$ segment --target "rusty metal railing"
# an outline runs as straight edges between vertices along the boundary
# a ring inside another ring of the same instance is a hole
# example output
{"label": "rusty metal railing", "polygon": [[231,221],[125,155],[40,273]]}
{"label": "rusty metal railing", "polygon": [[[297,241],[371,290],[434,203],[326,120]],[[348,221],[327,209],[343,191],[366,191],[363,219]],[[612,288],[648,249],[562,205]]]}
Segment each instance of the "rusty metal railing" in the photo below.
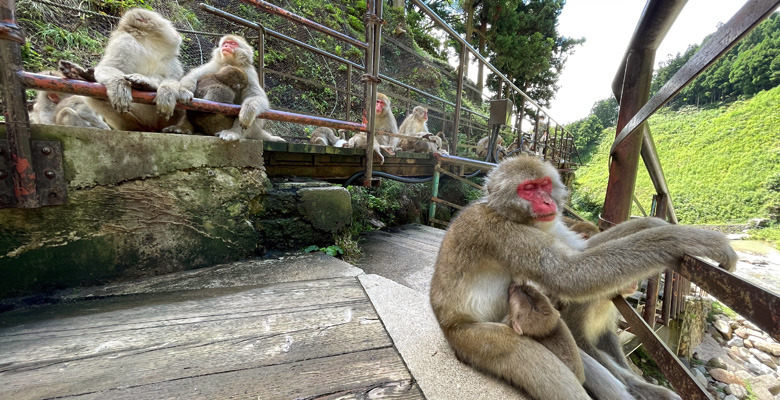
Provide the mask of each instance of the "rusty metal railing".
{"label": "rusty metal railing", "polygon": [[[611,151],[610,175],[600,227],[605,228],[628,219],[631,206],[639,155],[641,154],[657,194],[654,198],[653,215],[677,223],[672,201],[650,131],[646,122],[649,117],[763,20],[780,4],[778,0],[749,0],[664,86],[653,98],[648,101],[655,52],[684,5],[685,1],[649,0],[613,83],[613,91],[620,104],[616,138]],[[695,257],[685,256],[679,266],[665,273],[664,299],[660,319],[655,316],[659,288],[660,274],[648,280],[645,308],[642,318],[620,296],[612,300],[630,324],[632,330],[641,340],[671,383],[685,399],[712,399],[710,395],[654,333],[653,326],[656,321],[664,324],[684,309],[684,297],[693,282],[771,335],[775,340],[780,340],[780,318],[775,311],[780,304],[779,297]]]}

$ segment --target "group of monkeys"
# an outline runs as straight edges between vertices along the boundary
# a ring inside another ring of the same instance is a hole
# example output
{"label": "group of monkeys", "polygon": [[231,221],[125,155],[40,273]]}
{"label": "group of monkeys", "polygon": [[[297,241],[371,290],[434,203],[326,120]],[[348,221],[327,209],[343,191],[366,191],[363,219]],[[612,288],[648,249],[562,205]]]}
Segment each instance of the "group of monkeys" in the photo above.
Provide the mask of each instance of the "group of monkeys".
{"label": "group of monkeys", "polygon": [[[670,224],[658,218],[631,220],[599,233],[595,227],[566,227],[560,213],[568,193],[555,168],[533,156],[523,155],[503,160],[487,177],[485,197],[463,209],[448,227],[437,258],[430,293],[431,306],[445,336],[460,360],[495,375],[524,390],[535,399],[597,399],[604,400],[651,399],[680,399],[673,391],[645,382],[630,370],[614,333],[617,319],[609,298],[631,290],[637,281],[678,263],[683,254],[707,256],[732,272],[737,258],[723,234]],[[93,71],[65,61],[56,76],[99,82],[106,87],[108,100],[46,92],[39,93],[31,117],[31,122],[129,130],[189,133],[196,131],[229,140],[246,138],[285,141],[262,130],[264,120],[255,118],[270,107],[253,65],[253,49],[241,36],[223,35],[209,62],[184,74],[178,58],[181,38],[170,22],[152,10],[132,9],[125,13],[110,37],[103,56]],[[447,152],[442,136],[428,133],[426,108],[418,105],[398,129],[387,95],[377,94],[375,127],[379,134],[371,147],[381,161],[398,151]],[[189,103],[195,97],[222,103],[242,104],[237,117],[175,109],[176,103]],[[321,127],[312,134],[311,143],[347,147],[367,147],[366,133],[357,133],[348,140]],[[156,91],[155,106],[132,102],[131,89]]]}
{"label": "group of monkeys", "polygon": [[[285,141],[281,137],[272,135],[263,130],[264,120],[255,118],[269,109],[269,103],[253,65],[254,50],[241,36],[227,34],[221,38],[209,61],[185,74],[179,59],[181,38],[170,21],[153,11],[134,7],[124,14],[111,34],[103,56],[93,70],[65,61],[60,61],[60,71],[44,71],[48,75],[96,82],[106,86],[108,100],[42,91],[38,95],[30,116],[31,123],[55,124],[121,130],[185,133],[197,132],[208,135],[215,135],[226,141],[242,139],[260,139],[270,141]],[[241,109],[237,117],[218,114],[175,109],[177,103],[188,104],[195,97],[220,103],[241,104]],[[155,105],[133,103],[131,89],[156,92]]]}
{"label": "group of monkeys", "polygon": [[[371,147],[381,164],[385,162],[383,152],[389,155],[395,155],[395,151],[412,151],[410,152],[449,154],[449,145],[443,132],[435,134],[430,133],[427,126],[428,110],[425,106],[416,106],[411,114],[406,117],[399,128],[392,112],[390,99],[383,93],[377,93],[375,124],[376,134],[374,143]],[[366,133],[357,133],[347,140],[345,130],[339,130],[337,135],[332,129],[325,127],[320,127],[311,132],[310,139],[310,144],[349,148],[363,148],[368,149]]]}
{"label": "group of monkeys", "polygon": [[618,294],[633,293],[638,281],[678,264],[685,254],[709,257],[729,272],[734,270],[737,256],[724,235],[717,232],[670,224],[659,218],[631,219],[601,232],[592,224],[566,224],[561,214],[568,192],[554,166],[535,156],[522,154],[504,159],[487,176],[483,198],[462,209],[449,225],[437,256],[430,291],[431,306],[445,337],[460,360],[503,379],[538,400],[598,399],[602,400],[653,399],[681,399],[674,391],[646,382],[630,369],[615,332],[619,316],[610,299]]}

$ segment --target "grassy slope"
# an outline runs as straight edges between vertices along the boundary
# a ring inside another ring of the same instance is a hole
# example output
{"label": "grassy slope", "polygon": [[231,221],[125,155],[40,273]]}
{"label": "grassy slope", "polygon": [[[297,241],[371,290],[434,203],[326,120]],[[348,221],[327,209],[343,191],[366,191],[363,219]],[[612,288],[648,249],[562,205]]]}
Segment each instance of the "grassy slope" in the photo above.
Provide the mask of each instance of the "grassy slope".
{"label": "grassy slope", "polygon": [[[719,108],[673,111],[663,110],[652,117],[649,122],[679,221],[684,224],[708,224],[741,223],[753,218],[769,216],[765,205],[777,200],[777,194],[767,190],[768,179],[780,175],[780,114],[777,109],[780,102],[780,87],[758,94],[750,100],[732,103]],[[605,139],[587,166],[577,171],[577,194],[596,204],[603,204],[608,172],[608,152],[615,134],[613,127],[605,130]],[[640,164],[640,172],[635,193],[644,208],[648,211],[654,191],[644,166]],[[635,205],[632,214],[641,215]]]}

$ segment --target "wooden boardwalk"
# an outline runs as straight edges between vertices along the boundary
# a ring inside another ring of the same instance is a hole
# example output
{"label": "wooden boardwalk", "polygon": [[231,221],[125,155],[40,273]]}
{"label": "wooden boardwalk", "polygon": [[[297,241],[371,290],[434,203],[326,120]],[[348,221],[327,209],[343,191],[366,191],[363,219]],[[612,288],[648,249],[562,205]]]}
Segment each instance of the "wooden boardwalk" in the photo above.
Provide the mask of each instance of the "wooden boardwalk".
{"label": "wooden boardwalk", "polygon": [[423,395],[405,365],[356,277],[349,276],[251,287],[218,288],[118,296],[14,310],[0,314],[0,399],[46,399],[50,398],[83,399],[211,399],[244,398],[248,399],[383,398],[423,399]]}

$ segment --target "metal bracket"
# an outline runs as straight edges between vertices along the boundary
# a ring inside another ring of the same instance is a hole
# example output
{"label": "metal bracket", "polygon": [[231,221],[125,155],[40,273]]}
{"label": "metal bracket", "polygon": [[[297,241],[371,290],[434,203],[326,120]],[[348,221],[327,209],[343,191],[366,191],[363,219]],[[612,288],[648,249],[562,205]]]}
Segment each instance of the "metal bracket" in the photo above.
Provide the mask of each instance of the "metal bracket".
{"label": "metal bracket", "polygon": [[[40,196],[40,202],[41,206],[64,205],[67,201],[67,194],[62,155],[62,147],[60,142],[32,140],[32,160],[36,178],[37,191]],[[0,140],[0,208],[16,207],[17,201],[14,193],[13,180],[11,174],[10,154],[7,140]]]}

